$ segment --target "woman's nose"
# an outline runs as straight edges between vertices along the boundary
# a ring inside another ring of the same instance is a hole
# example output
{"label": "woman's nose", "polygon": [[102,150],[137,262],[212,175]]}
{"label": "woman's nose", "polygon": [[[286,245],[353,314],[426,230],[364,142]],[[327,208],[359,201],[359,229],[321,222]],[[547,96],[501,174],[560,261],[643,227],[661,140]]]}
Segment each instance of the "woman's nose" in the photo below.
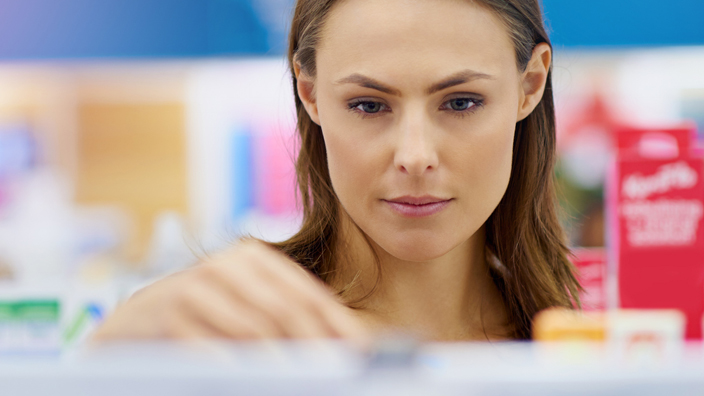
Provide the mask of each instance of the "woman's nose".
{"label": "woman's nose", "polygon": [[402,125],[397,136],[396,147],[394,158],[394,163],[397,169],[410,175],[417,176],[421,176],[426,172],[437,168],[438,164],[438,156],[433,138],[432,128],[430,126],[430,122],[420,117],[414,117],[414,120],[409,120]]}

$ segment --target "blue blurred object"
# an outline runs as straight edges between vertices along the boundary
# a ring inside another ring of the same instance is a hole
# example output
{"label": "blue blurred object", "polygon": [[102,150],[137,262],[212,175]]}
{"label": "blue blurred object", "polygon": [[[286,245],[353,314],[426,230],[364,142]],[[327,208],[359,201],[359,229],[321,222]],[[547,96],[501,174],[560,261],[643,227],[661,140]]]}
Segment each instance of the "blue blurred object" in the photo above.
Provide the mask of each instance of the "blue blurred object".
{"label": "blue blurred object", "polygon": [[[287,27],[294,0],[78,0],[0,0],[0,59],[100,58],[105,57],[202,57],[207,56],[281,54],[285,53]],[[582,47],[696,45],[704,45],[704,0],[673,0],[666,2],[651,0],[595,0],[587,1],[543,0],[545,12],[554,42],[559,47]]]}
{"label": "blue blurred object", "polygon": [[0,177],[11,177],[28,170],[36,165],[36,145],[30,130],[27,126],[20,124],[14,125],[0,125]]}
{"label": "blue blurred object", "polygon": [[255,13],[250,0],[131,0],[109,1],[81,0],[0,0],[0,59],[135,57],[197,57],[230,54],[262,54],[268,52],[267,30]]}
{"label": "blue blurred object", "polygon": [[97,321],[102,321],[104,317],[104,310],[100,304],[96,303],[90,303],[86,305],[86,311],[91,317],[92,318]]}
{"label": "blue blurred object", "polygon": [[231,188],[230,192],[231,196],[231,218],[235,222],[247,213],[255,204],[254,190],[253,186],[254,180],[253,157],[253,140],[251,132],[245,128],[238,127],[233,130],[231,141],[231,152],[228,158],[231,158]]}
{"label": "blue blurred object", "polygon": [[560,0],[542,0],[552,42],[559,47],[618,47],[635,46],[639,47],[685,45],[704,45],[704,0],[671,0],[666,2],[655,0],[598,0],[582,1]]}

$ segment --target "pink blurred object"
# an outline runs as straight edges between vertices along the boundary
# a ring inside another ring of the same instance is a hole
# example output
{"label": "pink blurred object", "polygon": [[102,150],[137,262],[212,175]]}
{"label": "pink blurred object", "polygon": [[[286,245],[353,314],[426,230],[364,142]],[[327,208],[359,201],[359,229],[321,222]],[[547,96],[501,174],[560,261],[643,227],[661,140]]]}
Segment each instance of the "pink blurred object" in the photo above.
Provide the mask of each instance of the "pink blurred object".
{"label": "pink blurred object", "polygon": [[604,248],[577,248],[572,250],[572,261],[578,272],[578,279],[584,290],[580,295],[583,310],[588,311],[604,310],[606,307],[606,289],[605,285],[606,275],[606,252]]}
{"label": "pink blurred object", "polygon": [[278,215],[296,212],[295,160],[297,152],[293,132],[272,127],[265,129],[266,132],[255,137],[255,161],[256,177],[255,184],[257,205],[265,214]]}

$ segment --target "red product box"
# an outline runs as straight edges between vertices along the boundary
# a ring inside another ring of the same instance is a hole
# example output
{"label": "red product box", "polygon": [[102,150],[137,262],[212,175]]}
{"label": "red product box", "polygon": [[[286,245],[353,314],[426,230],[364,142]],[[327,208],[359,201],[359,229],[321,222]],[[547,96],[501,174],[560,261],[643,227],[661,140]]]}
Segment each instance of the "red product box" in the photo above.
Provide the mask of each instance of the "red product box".
{"label": "red product box", "polygon": [[691,127],[664,129],[623,129],[617,134],[618,156],[607,187],[607,213],[609,225],[610,254],[615,261],[621,308],[678,309],[687,317],[686,338],[702,338],[702,316],[704,308],[704,163],[701,154],[695,154],[692,149],[695,130]]}

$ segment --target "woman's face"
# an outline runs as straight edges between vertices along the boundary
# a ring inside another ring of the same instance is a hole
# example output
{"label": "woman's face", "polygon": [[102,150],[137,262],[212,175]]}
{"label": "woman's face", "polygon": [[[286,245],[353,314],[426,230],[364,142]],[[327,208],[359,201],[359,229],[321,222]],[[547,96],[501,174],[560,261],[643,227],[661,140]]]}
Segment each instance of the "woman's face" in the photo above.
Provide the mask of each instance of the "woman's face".
{"label": "woman's face", "polygon": [[517,68],[513,44],[503,23],[490,11],[465,0],[424,1],[402,0],[356,0],[338,2],[328,16],[317,51],[316,72],[310,96],[302,98],[313,121],[322,126],[332,184],[344,209],[355,223],[382,249],[401,260],[425,261],[440,257],[468,241],[482,226],[497,206],[507,188],[512,164],[512,149],[516,122],[525,116],[525,79]]}

